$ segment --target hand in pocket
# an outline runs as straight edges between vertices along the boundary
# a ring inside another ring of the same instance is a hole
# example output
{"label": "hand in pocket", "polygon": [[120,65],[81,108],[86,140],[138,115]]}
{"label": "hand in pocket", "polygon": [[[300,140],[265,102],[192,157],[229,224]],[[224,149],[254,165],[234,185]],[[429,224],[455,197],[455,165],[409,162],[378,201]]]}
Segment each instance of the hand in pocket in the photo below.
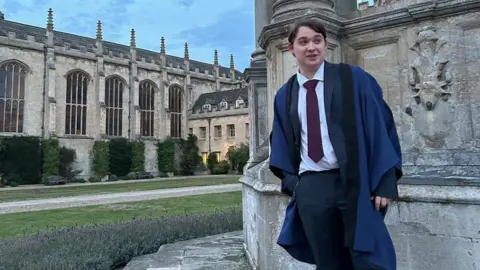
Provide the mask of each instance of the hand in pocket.
{"label": "hand in pocket", "polygon": [[299,177],[295,175],[287,175],[283,178],[281,188],[281,192],[289,196],[293,196],[294,191],[297,184],[299,180]]}

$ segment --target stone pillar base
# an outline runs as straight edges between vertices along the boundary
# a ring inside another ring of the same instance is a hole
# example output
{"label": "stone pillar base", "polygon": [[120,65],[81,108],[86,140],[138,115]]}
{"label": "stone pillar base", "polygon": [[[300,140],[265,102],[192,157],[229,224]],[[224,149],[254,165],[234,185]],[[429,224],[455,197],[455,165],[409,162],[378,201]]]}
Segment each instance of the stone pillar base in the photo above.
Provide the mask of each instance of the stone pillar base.
{"label": "stone pillar base", "polygon": [[[398,270],[450,270],[454,269],[473,270],[480,265],[480,184],[457,185],[428,181],[429,184],[416,184],[409,181],[399,185],[401,199],[391,205],[385,221],[389,229],[396,248]],[[280,192],[279,180],[268,169],[268,160],[246,171],[245,175],[240,179],[243,184],[243,207],[245,250],[254,269],[263,270],[277,269],[288,270],[304,270],[315,269],[314,266],[301,263],[290,257],[276,242],[283,223],[285,211],[289,198]]]}
{"label": "stone pillar base", "polygon": [[253,269],[258,270],[306,270],[315,269],[315,267],[305,264],[299,262],[290,257],[289,254],[276,244],[277,238],[282,227],[286,208],[290,199],[280,192],[280,180],[271,173],[268,168],[268,161],[264,162],[246,171],[240,181],[244,184],[242,189],[243,197],[243,215],[244,225],[243,229],[245,245],[245,250]]}
{"label": "stone pillar base", "polygon": [[399,186],[401,200],[391,205],[385,221],[393,239],[397,254],[397,262],[398,270],[426,270],[477,269],[480,265],[480,184],[467,186],[461,185],[442,184],[437,181],[431,181],[427,184],[404,183]]}

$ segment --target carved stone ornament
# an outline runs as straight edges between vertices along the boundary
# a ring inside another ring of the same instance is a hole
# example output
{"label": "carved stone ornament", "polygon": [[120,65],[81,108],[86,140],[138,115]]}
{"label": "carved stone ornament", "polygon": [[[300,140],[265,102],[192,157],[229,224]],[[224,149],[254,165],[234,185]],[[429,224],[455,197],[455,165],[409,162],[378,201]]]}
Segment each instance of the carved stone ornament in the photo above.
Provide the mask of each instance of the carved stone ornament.
{"label": "carved stone ornament", "polygon": [[446,38],[439,35],[434,26],[428,26],[420,28],[416,32],[416,38],[414,44],[409,48],[417,55],[410,67],[409,72],[409,82],[413,95],[413,99],[415,102],[412,107],[407,107],[405,112],[415,119],[415,127],[420,134],[431,142],[441,140],[448,136],[451,124],[452,116],[451,108],[448,102],[451,95],[450,87],[452,83],[452,74],[449,70],[446,47],[444,46],[447,42]]}

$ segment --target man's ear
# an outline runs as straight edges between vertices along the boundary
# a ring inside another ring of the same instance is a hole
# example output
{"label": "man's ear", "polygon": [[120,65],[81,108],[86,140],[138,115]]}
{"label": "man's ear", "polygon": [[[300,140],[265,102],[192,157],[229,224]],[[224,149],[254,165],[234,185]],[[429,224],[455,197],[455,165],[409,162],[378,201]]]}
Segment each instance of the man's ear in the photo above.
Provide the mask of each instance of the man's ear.
{"label": "man's ear", "polygon": [[291,54],[292,52],[292,54],[295,58],[295,55],[293,49],[293,44],[288,44],[288,49]]}

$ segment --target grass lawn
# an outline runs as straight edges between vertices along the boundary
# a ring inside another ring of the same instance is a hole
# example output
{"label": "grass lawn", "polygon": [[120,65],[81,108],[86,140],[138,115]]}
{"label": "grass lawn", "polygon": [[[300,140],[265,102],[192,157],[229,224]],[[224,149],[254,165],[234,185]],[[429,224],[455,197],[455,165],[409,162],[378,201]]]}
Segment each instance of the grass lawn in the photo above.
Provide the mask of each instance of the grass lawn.
{"label": "grass lawn", "polygon": [[228,176],[220,178],[199,178],[167,180],[146,182],[135,182],[135,180],[123,181],[119,183],[104,185],[82,185],[69,187],[55,188],[45,188],[3,191],[0,192],[0,202],[19,201],[24,200],[35,199],[52,198],[69,196],[103,194],[120,192],[141,191],[173,188],[199,186],[203,186],[223,184],[228,184],[239,183],[239,176],[226,177]]}
{"label": "grass lawn", "polygon": [[202,213],[242,207],[242,192],[230,192],[228,193],[212,194],[174,198],[170,198],[146,201],[93,206],[50,210],[7,214],[0,215],[0,239],[11,237],[22,236],[25,234],[33,234],[39,231],[53,230],[57,228],[63,228],[96,223],[114,223],[120,221],[126,221],[140,217],[156,217],[188,213]]}

